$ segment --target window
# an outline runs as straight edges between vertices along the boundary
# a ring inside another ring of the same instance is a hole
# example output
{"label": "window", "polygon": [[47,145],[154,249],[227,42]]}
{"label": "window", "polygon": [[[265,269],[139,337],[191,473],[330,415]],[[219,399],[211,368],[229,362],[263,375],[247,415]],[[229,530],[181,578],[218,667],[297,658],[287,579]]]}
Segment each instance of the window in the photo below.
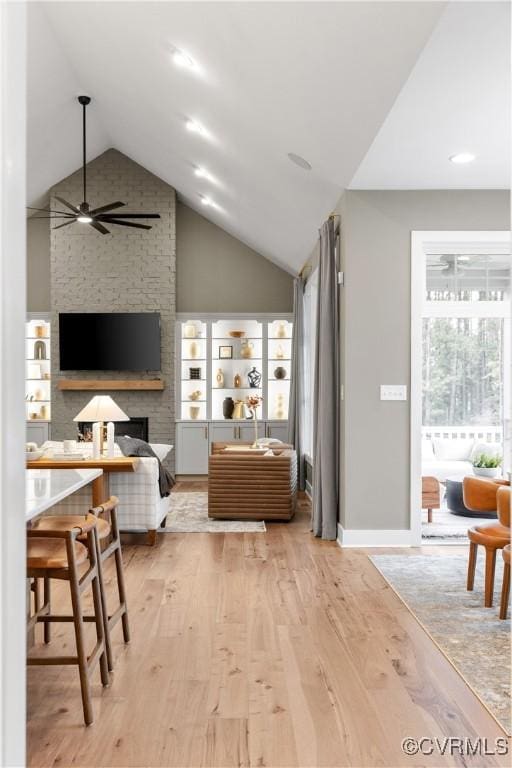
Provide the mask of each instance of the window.
{"label": "window", "polygon": [[314,433],[313,424],[314,373],[315,369],[317,311],[318,279],[318,268],[311,273],[307,281],[304,293],[304,380],[303,394],[304,398],[303,404],[304,428],[304,453],[312,460],[314,451],[313,438]]}

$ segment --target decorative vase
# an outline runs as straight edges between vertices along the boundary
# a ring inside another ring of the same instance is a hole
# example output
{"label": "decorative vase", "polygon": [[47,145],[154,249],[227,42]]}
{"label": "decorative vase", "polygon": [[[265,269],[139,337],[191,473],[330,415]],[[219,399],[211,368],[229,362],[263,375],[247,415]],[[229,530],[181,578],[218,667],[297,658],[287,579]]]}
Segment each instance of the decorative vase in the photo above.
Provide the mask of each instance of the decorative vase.
{"label": "decorative vase", "polygon": [[198,344],[194,341],[191,341],[189,345],[189,356],[191,359],[195,359],[198,357],[199,353],[199,348]]}
{"label": "decorative vase", "polygon": [[235,406],[234,400],[230,397],[226,397],[223,402],[223,415],[225,419],[232,419]]}
{"label": "decorative vase", "polygon": [[283,345],[278,345],[276,350],[275,355],[276,359],[284,359],[285,355],[285,352],[282,346]]}
{"label": "decorative vase", "polygon": [[234,387],[236,388],[240,388],[241,386],[241,378],[240,374],[236,373],[234,377]]}
{"label": "decorative vase", "polygon": [[195,421],[198,417],[200,412],[200,406],[190,406],[189,409],[190,418]]}
{"label": "decorative vase", "polygon": [[240,351],[241,357],[245,359],[249,359],[253,357],[254,347],[253,343],[248,341],[244,341],[241,346]]}
{"label": "decorative vase", "polygon": [[42,325],[36,325],[34,329],[34,335],[38,338],[46,338],[47,336],[47,330],[46,326]]}
{"label": "decorative vase", "polygon": [[192,367],[190,368],[189,369],[189,379],[192,380],[200,380],[201,378],[201,368],[197,367],[198,368]]}
{"label": "decorative vase", "polygon": [[189,323],[184,325],[184,337],[189,339],[196,338],[197,336],[197,329],[196,325],[192,323]]}
{"label": "decorative vase", "polygon": [[38,339],[34,344],[33,356],[35,360],[46,360],[46,346],[44,342]]}
{"label": "decorative vase", "polygon": [[246,418],[245,411],[245,405],[243,400],[237,400],[235,404],[232,418],[238,420],[242,420]]}
{"label": "decorative vase", "polygon": [[256,368],[257,367],[253,367],[249,373],[248,372],[247,377],[249,384],[250,388],[259,388],[261,381],[262,376]]}
{"label": "decorative vase", "polygon": [[276,379],[281,380],[286,378],[287,374],[287,372],[285,368],[281,366],[278,366],[274,371],[274,375]]}
{"label": "decorative vase", "polygon": [[281,394],[276,395],[275,416],[276,419],[280,420],[284,418],[284,396]]}
{"label": "decorative vase", "polygon": [[280,322],[277,326],[275,337],[280,339],[287,338],[287,330],[286,325],[284,322]]}
{"label": "decorative vase", "polygon": [[219,368],[216,375],[216,379],[217,387],[219,388],[223,388],[224,386],[224,378],[223,369]]}

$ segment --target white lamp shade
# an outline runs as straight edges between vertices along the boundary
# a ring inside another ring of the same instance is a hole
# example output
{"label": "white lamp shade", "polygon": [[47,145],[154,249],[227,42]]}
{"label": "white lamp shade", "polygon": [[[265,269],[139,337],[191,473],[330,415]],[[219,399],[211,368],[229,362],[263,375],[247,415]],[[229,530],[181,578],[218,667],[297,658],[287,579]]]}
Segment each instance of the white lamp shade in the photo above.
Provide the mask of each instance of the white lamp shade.
{"label": "white lamp shade", "polygon": [[76,422],[106,422],[110,421],[114,422],[125,421],[129,421],[129,417],[123,412],[110,396],[94,396],[90,401],[73,419]]}

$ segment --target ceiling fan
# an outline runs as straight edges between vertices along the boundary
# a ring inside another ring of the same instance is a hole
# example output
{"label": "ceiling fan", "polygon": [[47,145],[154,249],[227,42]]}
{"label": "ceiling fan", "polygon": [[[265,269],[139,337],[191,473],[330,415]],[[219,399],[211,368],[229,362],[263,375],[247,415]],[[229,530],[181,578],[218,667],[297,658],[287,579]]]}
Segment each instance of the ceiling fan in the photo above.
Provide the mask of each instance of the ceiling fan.
{"label": "ceiling fan", "polygon": [[78,102],[82,106],[83,114],[83,167],[82,171],[83,183],[83,201],[78,207],[58,196],[54,197],[69,211],[54,209],[28,208],[32,210],[47,213],[47,216],[35,216],[31,218],[65,219],[65,221],[52,229],[58,229],[78,222],[89,225],[102,234],[109,234],[109,230],[103,224],[123,226],[147,230],[151,229],[150,225],[128,221],[128,219],[160,219],[160,213],[110,213],[126,204],[118,201],[92,209],[87,201],[86,174],[86,108],[92,99],[88,96],[78,96]]}

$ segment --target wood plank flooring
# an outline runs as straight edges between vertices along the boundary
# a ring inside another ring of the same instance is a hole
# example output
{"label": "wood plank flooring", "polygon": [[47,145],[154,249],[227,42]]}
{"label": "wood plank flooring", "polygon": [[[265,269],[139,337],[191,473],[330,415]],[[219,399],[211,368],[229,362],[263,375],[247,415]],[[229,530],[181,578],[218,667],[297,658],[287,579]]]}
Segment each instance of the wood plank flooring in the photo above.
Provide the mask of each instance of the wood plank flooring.
{"label": "wood plank flooring", "polygon": [[[400,749],[403,737],[487,737],[490,744],[503,732],[360,550],[341,550],[336,544],[318,541],[308,532],[309,506],[303,499],[300,512],[290,524],[267,524],[267,534],[161,534],[156,547],[125,546],[124,553],[132,642],[124,647],[118,627],[114,636],[116,664],[110,687],[104,690],[98,682],[94,689],[95,724],[83,727],[77,671],[71,668],[31,667],[28,671],[28,765],[39,767],[166,768],[253,766],[258,768],[403,766],[508,765],[507,757],[406,756]],[[54,625],[54,638],[47,654],[74,645],[70,627]],[[62,589],[56,589],[58,608],[64,610],[67,598]],[[180,484],[179,490],[202,490],[202,484]]]}

